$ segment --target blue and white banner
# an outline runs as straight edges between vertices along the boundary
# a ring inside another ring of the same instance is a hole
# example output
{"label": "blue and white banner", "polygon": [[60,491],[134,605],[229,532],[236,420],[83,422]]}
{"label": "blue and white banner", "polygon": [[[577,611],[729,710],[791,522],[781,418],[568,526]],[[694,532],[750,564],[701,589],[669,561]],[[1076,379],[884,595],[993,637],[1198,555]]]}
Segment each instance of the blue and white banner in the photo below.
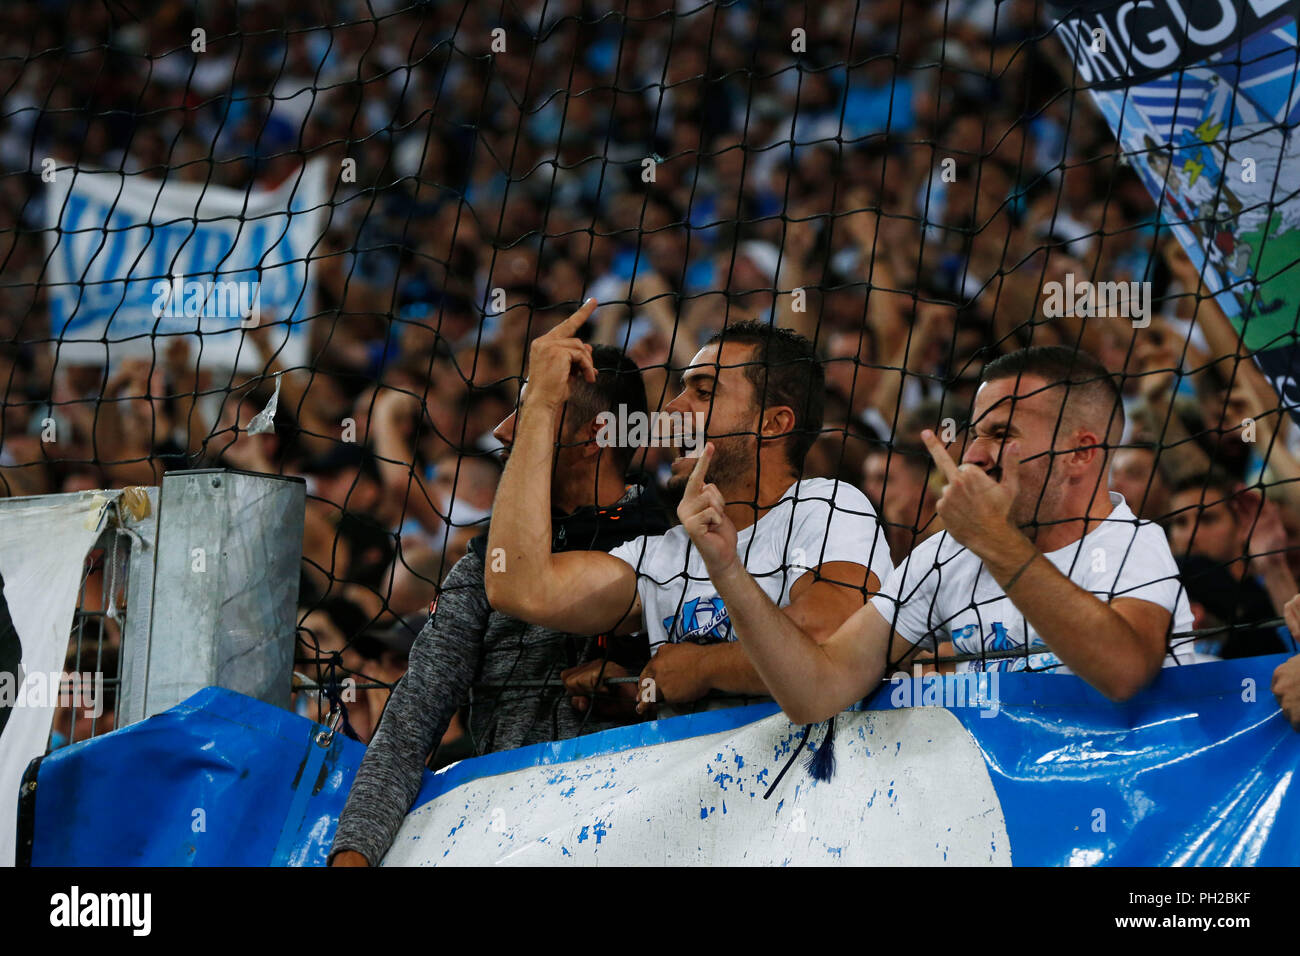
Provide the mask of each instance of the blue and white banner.
{"label": "blue and white banner", "polygon": [[303,364],[307,329],[302,321],[315,311],[314,281],[308,267],[326,225],[325,160],[310,161],[275,190],[257,192],[114,172],[59,169],[46,187],[45,202],[49,265],[45,276],[52,330],[60,361],[75,364],[101,364],[165,349],[173,335],[195,334],[193,354],[209,365],[258,370],[263,366],[244,330],[261,323],[286,323],[274,326],[272,343],[287,366]]}
{"label": "blue and white banner", "polygon": [[1300,310],[1300,131],[1300,50],[1297,46],[1298,0],[1148,0],[1138,3],[1115,0],[1054,0],[1052,29],[1073,57],[1079,81],[1087,88],[1118,139],[1124,160],[1138,173],[1154,198],[1163,224],[1171,228],[1292,414],[1300,422],[1300,345],[1295,344]]}
{"label": "blue and white banner", "polygon": [[[669,719],[463,761],[427,778],[385,864],[663,864],[1294,865],[1300,858],[1300,735],[1288,726],[1268,690],[1279,656],[1169,668],[1136,699],[1117,706],[1072,676],[1006,673],[970,688],[951,676],[914,678],[883,687],[865,710],[837,717],[836,772],[827,782],[811,779],[800,756],[766,800],[764,795],[788,760],[802,733],[768,704]],[[321,726],[249,698],[210,687],[172,710],[101,738],[56,751],[30,767],[19,813],[19,854],[35,865],[323,865],[364,747],[339,735],[321,745]]]}

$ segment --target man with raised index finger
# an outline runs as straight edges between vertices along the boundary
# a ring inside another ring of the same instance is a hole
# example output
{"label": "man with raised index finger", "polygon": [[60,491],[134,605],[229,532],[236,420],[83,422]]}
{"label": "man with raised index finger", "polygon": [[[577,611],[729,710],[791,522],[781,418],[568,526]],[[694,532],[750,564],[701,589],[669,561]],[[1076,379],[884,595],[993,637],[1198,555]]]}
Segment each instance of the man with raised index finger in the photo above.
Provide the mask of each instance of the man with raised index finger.
{"label": "man with raised index finger", "polygon": [[1171,631],[1191,628],[1191,613],[1160,527],[1136,518],[1120,495],[1106,491],[1106,449],[1121,434],[1123,413],[1119,390],[1103,366],[1081,352],[1056,347],[1023,349],[988,364],[974,403],[971,435],[959,466],[930,431],[922,433],[928,449],[948,480],[938,506],[946,530],[920,543],[892,574],[880,593],[825,642],[816,642],[772,606],[737,559],[734,532],[709,483],[695,483],[677,511],[731,613],[740,644],[791,720],[804,723],[825,719],[871,693],[885,674],[894,635],[913,647],[950,640],[957,652],[983,656],[963,667],[1071,670],[1115,702],[1132,697],[1155,677],[1162,665],[1179,662],[1167,648]]}
{"label": "man with raised index finger", "polygon": [[[485,595],[486,535],[478,535],[446,575],[425,623],[409,648],[409,667],[395,686],[349,792],[335,832],[329,864],[348,867],[379,865],[418,795],[427,759],[445,733],[455,713],[465,706],[467,738],[477,755],[557,740],[600,729],[600,713],[575,713],[556,679],[583,661],[610,658],[641,660],[639,649],[541,627],[493,611]],[[602,413],[623,406],[645,411],[647,402],[639,368],[621,350],[605,344],[584,352],[582,381],[573,388],[551,440],[561,448],[547,506],[555,534],[547,543],[556,550],[610,548],[639,534],[663,532],[669,525],[652,487],[625,483],[632,456],[628,450],[601,445],[595,438]],[[493,431],[507,460],[513,445],[518,415],[512,412]]]}
{"label": "man with raised index finger", "polygon": [[[705,434],[716,449],[708,472],[739,540],[740,560],[773,610],[814,641],[826,638],[867,601],[893,567],[871,503],[851,484],[823,479],[800,480],[804,456],[822,427],[823,370],[811,342],[791,331],[752,321],[731,324],[699,350],[682,376],[682,391],[664,410],[690,421],[706,420]],[[554,423],[571,383],[586,372],[586,347],[575,335],[595,305],[590,300],[574,316],[531,344],[528,387],[511,457],[497,491],[488,549],[502,559],[489,567],[486,582],[489,601],[500,610],[533,623],[583,634],[645,631],[653,657],[642,672],[637,710],[644,713],[651,700],[677,706],[696,701],[713,691],[755,695],[769,692],[737,644],[728,608],[709,579],[705,564],[682,528],[634,538],[609,552],[553,552],[537,544],[549,539],[549,514],[544,506],[552,470]],[[627,673],[596,663],[565,677],[578,707],[600,689],[604,680]],[[685,485],[697,454],[680,447],[669,485]]]}

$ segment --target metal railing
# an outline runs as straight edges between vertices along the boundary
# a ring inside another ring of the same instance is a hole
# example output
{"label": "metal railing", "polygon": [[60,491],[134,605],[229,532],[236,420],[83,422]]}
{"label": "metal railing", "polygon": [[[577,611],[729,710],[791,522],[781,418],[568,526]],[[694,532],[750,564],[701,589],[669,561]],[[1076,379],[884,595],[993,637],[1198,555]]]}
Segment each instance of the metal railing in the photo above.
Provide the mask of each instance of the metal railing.
{"label": "metal railing", "polygon": [[160,487],[0,499],[0,521],[6,509],[84,501],[88,493],[104,497],[107,521],[86,558],[63,664],[60,690],[47,750],[91,738],[165,710],[206,686],[219,685],[287,708],[291,691],[305,490],[302,480],[219,469],[167,472]]}

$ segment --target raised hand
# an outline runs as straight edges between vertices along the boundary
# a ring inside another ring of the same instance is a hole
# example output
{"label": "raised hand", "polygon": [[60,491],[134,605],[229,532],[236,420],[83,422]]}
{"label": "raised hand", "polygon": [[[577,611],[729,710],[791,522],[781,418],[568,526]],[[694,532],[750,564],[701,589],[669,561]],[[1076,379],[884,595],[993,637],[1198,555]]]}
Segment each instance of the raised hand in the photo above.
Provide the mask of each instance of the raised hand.
{"label": "raised hand", "polygon": [[975,464],[968,463],[959,465],[955,463],[933,431],[926,429],[920,435],[933,460],[948,480],[935,509],[944,521],[944,528],[960,543],[982,557],[1011,527],[1011,511],[1019,490],[1019,445],[1015,442],[1007,442],[1000,457],[1001,478],[996,480]]}
{"label": "raised hand", "polygon": [[725,512],[725,500],[716,485],[704,481],[714,453],[714,445],[709,443],[697,461],[686,485],[684,494],[677,510],[678,517],[703,559],[711,576],[725,571],[737,560],[737,529]]}
{"label": "raised hand", "polygon": [[[1296,655],[1283,662],[1274,672],[1271,683],[1271,688],[1285,717],[1297,731],[1300,731],[1300,655]],[[1296,595],[1287,602],[1284,609],[1284,618],[1293,638],[1300,640],[1300,595]]]}
{"label": "raised hand", "polygon": [[589,297],[577,311],[549,331],[532,342],[529,353],[529,374],[527,386],[527,398],[529,402],[559,407],[571,396],[574,382],[580,376],[590,383],[597,380],[591,347],[576,337],[577,331],[596,309],[597,301]]}

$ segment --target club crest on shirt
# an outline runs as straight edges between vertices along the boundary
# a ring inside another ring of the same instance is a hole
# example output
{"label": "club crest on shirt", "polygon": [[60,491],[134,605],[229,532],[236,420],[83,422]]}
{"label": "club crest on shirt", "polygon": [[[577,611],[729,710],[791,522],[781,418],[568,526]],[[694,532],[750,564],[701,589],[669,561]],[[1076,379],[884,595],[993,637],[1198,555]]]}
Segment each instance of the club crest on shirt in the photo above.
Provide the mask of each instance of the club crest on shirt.
{"label": "club crest on shirt", "polygon": [[733,630],[725,604],[720,597],[715,596],[711,598],[696,598],[686,602],[678,614],[664,618],[662,622],[670,642],[690,642],[700,644],[707,644],[733,640]]}
{"label": "club crest on shirt", "polygon": [[[959,653],[972,654],[1012,651],[1024,647],[1021,641],[1011,637],[1003,622],[992,622],[989,632],[980,639],[979,625],[974,624],[956,629],[951,633],[954,647]],[[975,660],[967,663],[967,669],[974,671],[1003,671],[1046,670],[1060,666],[1060,660],[1049,651],[1046,645],[1035,636],[1027,655],[987,660]]]}

